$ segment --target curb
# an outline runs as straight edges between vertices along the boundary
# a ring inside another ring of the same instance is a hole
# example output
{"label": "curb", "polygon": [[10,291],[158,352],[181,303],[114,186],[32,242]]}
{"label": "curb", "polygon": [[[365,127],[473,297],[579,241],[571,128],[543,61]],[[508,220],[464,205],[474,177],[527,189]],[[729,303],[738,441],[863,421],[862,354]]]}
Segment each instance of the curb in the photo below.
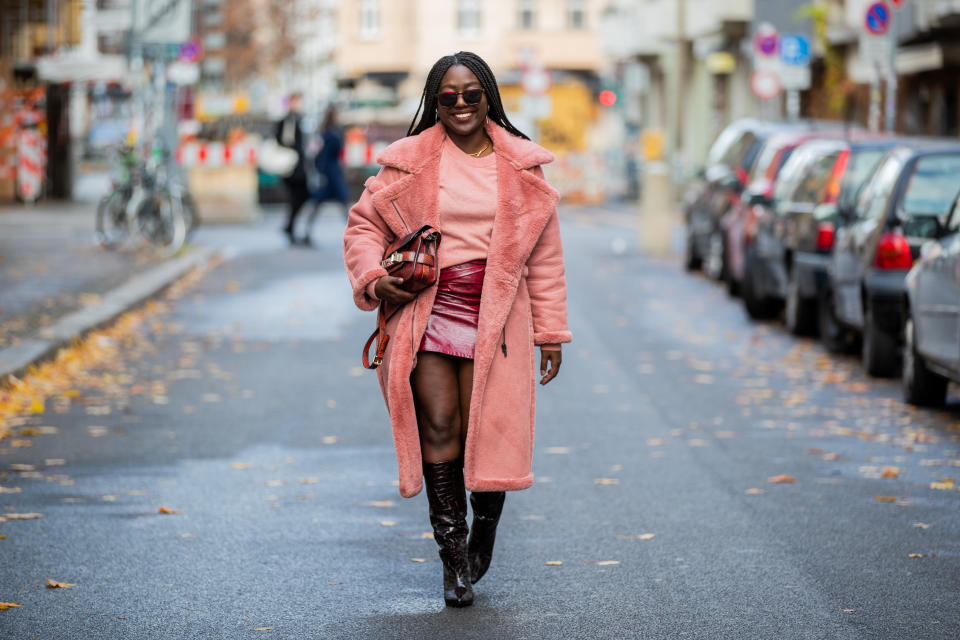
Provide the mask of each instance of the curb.
{"label": "curb", "polygon": [[54,356],[60,348],[115,319],[120,315],[162,292],[194,268],[206,266],[219,254],[213,247],[197,247],[186,255],[159,265],[133,278],[105,294],[97,304],[75,311],[60,318],[52,325],[42,328],[16,345],[0,349],[0,385],[5,384],[11,376],[20,376],[33,364],[46,360]]}

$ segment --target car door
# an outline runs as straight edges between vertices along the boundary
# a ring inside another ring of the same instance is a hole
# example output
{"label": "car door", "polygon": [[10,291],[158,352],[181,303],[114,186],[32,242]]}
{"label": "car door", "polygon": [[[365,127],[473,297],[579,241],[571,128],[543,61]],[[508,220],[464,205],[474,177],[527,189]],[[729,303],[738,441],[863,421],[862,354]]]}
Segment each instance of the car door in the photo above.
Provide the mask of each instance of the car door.
{"label": "car door", "polygon": [[863,302],[861,298],[861,284],[866,268],[864,257],[871,237],[884,220],[889,201],[905,162],[899,155],[891,154],[885,158],[862,193],[856,208],[856,217],[851,224],[841,229],[836,238],[836,245],[830,267],[836,314],[839,320],[845,324],[859,328],[863,326]]}
{"label": "car door", "polygon": [[947,235],[936,241],[932,241],[924,245],[914,279],[913,315],[917,324],[916,328],[917,350],[927,359],[960,373],[960,201],[954,207],[947,224]]}

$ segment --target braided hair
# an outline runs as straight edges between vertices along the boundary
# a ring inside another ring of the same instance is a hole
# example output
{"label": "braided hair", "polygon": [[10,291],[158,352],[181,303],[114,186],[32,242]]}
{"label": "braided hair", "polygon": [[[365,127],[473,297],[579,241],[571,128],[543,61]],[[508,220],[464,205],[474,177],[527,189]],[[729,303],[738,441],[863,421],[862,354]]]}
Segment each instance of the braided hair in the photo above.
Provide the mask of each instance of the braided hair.
{"label": "braided hair", "polygon": [[526,139],[530,139],[510,122],[504,111],[496,79],[490,68],[484,60],[472,52],[461,51],[456,54],[442,57],[433,66],[428,74],[418,108],[406,135],[416,135],[435,125],[437,121],[437,94],[441,81],[445,74],[452,66],[461,65],[467,68],[476,76],[482,87],[486,96],[489,109],[488,118],[514,135]]}

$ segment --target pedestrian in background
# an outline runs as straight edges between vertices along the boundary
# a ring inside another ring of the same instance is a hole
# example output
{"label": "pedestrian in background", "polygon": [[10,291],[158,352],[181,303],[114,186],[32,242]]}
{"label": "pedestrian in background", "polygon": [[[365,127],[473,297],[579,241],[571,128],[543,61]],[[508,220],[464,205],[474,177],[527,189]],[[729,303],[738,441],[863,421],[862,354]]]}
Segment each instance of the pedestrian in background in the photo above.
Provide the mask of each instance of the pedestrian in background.
{"label": "pedestrian in background", "polygon": [[[372,311],[383,300],[400,308],[386,324],[390,338],[378,376],[390,415],[399,468],[399,491],[410,498],[426,486],[430,517],[443,566],[444,599],[448,607],[472,604],[473,586],[488,569],[506,491],[529,488],[533,481],[531,470],[535,390],[534,347],[540,345],[540,385],[555,378],[561,363],[560,344],[572,340],[567,327],[564,267],[557,211],[558,193],[544,179],[541,167],[554,157],[515,128],[506,117],[495,77],[486,63],[474,53],[462,52],[441,58],[429,72],[418,109],[406,137],[392,144],[376,159],[383,167],[350,211],[344,238],[345,261],[357,306]],[[441,230],[439,282],[414,295],[401,288],[401,279],[388,276],[380,261],[388,244],[427,223]],[[466,489],[470,489],[474,517],[468,540]]]}
{"label": "pedestrian in background", "polygon": [[342,205],[345,214],[350,201],[349,192],[342,168],[343,136],[337,122],[337,110],[331,105],[326,112],[321,128],[321,145],[315,159],[316,174],[318,185],[311,197],[315,202],[314,208],[310,216],[303,241],[307,245],[311,244],[310,232],[321,207],[330,201]]}
{"label": "pedestrian in background", "polygon": [[277,123],[275,135],[278,144],[296,151],[298,158],[293,171],[284,178],[289,200],[289,207],[288,218],[284,230],[288,237],[291,244],[296,244],[295,231],[295,224],[296,218],[303,206],[309,200],[309,193],[305,163],[305,157],[304,138],[301,129],[301,116],[302,94],[296,91],[288,97],[288,113]]}

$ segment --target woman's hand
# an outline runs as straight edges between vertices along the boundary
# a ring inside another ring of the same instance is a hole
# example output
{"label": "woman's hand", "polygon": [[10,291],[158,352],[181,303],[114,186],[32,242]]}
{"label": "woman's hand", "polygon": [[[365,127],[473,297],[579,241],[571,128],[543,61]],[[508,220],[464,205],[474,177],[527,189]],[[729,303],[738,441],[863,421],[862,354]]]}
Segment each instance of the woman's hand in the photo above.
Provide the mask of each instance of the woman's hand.
{"label": "woman's hand", "polygon": [[540,384],[545,385],[556,377],[562,361],[562,352],[559,350],[545,350],[541,348],[541,356],[540,373],[541,377]]}
{"label": "woman's hand", "polygon": [[402,305],[411,301],[416,297],[413,293],[403,290],[400,286],[403,282],[403,278],[388,276],[382,276],[376,282],[374,288],[374,292],[378,299],[383,300],[396,305]]}

